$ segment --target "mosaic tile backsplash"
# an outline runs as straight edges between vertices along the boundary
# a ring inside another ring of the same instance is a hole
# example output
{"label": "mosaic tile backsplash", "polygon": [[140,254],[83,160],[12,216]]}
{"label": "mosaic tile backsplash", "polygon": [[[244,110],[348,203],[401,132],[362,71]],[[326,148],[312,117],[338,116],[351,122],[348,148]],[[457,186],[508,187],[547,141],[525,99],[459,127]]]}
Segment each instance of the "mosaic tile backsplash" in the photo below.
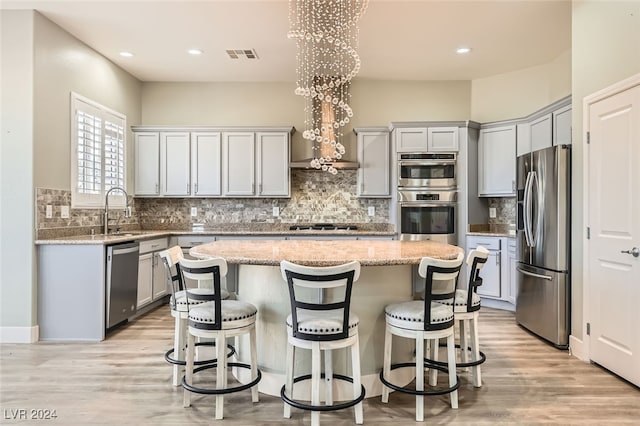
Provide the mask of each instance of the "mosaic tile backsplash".
{"label": "mosaic tile backsplash", "polygon": [[[228,223],[314,223],[329,222],[345,224],[368,223],[389,223],[389,199],[362,199],[356,197],[356,170],[340,170],[337,175],[307,170],[291,170],[291,199],[209,198],[129,198],[129,204],[132,209],[132,218],[121,218],[119,224],[122,229],[189,229],[196,223],[205,227]],[[39,238],[54,231],[57,236],[90,234],[91,230],[101,234],[103,209],[71,209],[69,219],[60,219],[60,206],[71,205],[71,193],[67,190],[38,188],[36,193],[37,227]],[[46,204],[53,205],[53,218],[45,218]],[[375,207],[376,214],[371,218],[366,210],[371,206]],[[280,213],[277,218],[272,215],[273,207],[279,207]],[[197,216],[191,217],[191,207],[197,207]],[[116,217],[120,212],[114,211],[111,217]]]}
{"label": "mosaic tile backsplash", "polygon": [[516,223],[516,197],[501,197],[499,198],[488,198],[488,208],[496,208],[496,217],[487,219],[489,223],[495,225],[512,224]]}

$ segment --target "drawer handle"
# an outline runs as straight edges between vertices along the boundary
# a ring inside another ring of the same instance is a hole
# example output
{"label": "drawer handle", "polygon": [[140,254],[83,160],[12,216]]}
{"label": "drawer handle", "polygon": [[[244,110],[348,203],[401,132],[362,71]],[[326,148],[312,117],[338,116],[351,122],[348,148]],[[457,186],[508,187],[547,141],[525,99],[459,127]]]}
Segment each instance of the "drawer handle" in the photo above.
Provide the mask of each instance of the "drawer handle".
{"label": "drawer handle", "polygon": [[153,244],[152,243],[151,248],[155,248],[160,246],[160,244]]}

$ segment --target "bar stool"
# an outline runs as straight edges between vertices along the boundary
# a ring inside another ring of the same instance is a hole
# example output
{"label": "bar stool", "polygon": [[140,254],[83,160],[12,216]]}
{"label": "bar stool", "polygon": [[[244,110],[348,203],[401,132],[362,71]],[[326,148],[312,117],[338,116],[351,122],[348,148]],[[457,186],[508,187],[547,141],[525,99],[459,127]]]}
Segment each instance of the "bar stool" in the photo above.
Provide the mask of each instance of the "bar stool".
{"label": "bar stool", "polygon": [[[257,353],[255,323],[258,309],[250,303],[234,300],[223,300],[221,296],[221,278],[227,275],[227,262],[221,258],[215,258],[200,260],[183,259],[179,261],[180,270],[184,278],[196,280],[213,280],[214,300],[206,303],[193,304],[201,297],[187,288],[185,293],[188,313],[188,331],[185,376],[182,381],[184,392],[184,408],[191,406],[191,393],[208,394],[216,395],[216,419],[223,419],[223,407],[225,394],[251,389],[253,403],[259,401],[257,385],[263,376],[257,367]],[[237,362],[228,362],[225,352],[227,338],[249,334],[250,365]],[[217,363],[204,365],[194,370],[195,344],[195,337],[212,339],[216,339]],[[251,373],[251,382],[230,387],[227,386],[227,366],[249,369]],[[216,367],[216,389],[193,386],[193,374]]]}
{"label": "bar stool", "polygon": [[[182,247],[174,246],[159,253],[165,266],[168,283],[171,293],[170,303],[171,315],[175,318],[174,327],[174,343],[172,348],[165,353],[165,360],[173,365],[172,385],[176,386],[180,385],[181,367],[185,365],[185,354],[186,344],[185,339],[187,332],[187,304],[185,292],[185,288],[180,271],[179,262],[183,257]],[[213,300],[213,289],[207,288],[200,288],[200,281],[198,288],[191,289],[190,291],[199,295],[199,299],[190,301],[194,304],[203,303],[209,300]],[[203,365],[217,362],[216,358],[195,361],[195,365]],[[197,342],[195,346],[214,346],[216,342]],[[230,295],[226,289],[221,289],[221,295],[223,299],[227,299]],[[229,350],[228,357],[235,353],[235,349],[230,345],[228,345]]]}
{"label": "bar stool", "polygon": [[[355,411],[355,423],[363,424],[363,414],[362,401],[365,396],[365,389],[361,382],[360,360],[358,330],[359,317],[350,310],[351,295],[353,283],[359,278],[360,264],[356,261],[337,266],[323,267],[306,267],[286,261],[281,261],[281,270],[283,278],[288,284],[291,307],[291,313],[286,320],[288,338],[286,357],[286,381],[281,390],[281,396],[284,402],[284,418],[291,418],[291,406],[301,409],[311,411],[311,425],[318,426],[320,411],[332,411],[354,407]],[[332,350],[350,347],[352,370],[352,377],[333,373],[332,358]],[[312,353],[311,373],[294,378],[295,348],[310,349]],[[341,403],[333,403],[333,378],[353,383],[353,400]],[[296,382],[311,379],[311,404],[306,404],[293,399],[293,387]],[[324,377],[325,393],[325,405],[320,405],[320,379]],[[321,374],[321,352],[324,352],[324,374]],[[317,289],[317,293],[312,292]]]}
{"label": "bar stool", "polygon": [[[449,393],[451,406],[454,410],[458,408],[458,398],[457,391],[459,384],[456,373],[454,330],[454,315],[452,307],[436,302],[454,298],[459,273],[465,255],[461,252],[455,260],[442,260],[426,257],[422,258],[418,269],[419,275],[425,279],[425,299],[392,304],[385,307],[386,325],[383,368],[379,377],[383,384],[382,393],[382,403],[388,403],[389,388],[404,393],[416,395],[416,421],[424,421],[424,395],[439,395]],[[392,342],[393,335],[415,339],[416,347],[415,363],[407,363],[391,364]],[[424,361],[424,340],[432,340],[436,348],[440,338],[447,338],[448,368],[429,366]],[[402,387],[391,383],[387,380],[392,369],[415,367],[416,374],[415,383],[415,390]],[[435,386],[436,372],[438,368],[449,373],[449,388],[424,390],[424,367],[430,367],[431,379],[430,384]]]}
{"label": "bar stool", "polygon": [[[481,387],[482,383],[480,365],[486,361],[486,355],[479,350],[478,322],[481,305],[481,300],[476,288],[482,285],[482,279],[479,275],[479,272],[487,261],[489,253],[487,249],[482,246],[478,246],[468,253],[466,262],[470,267],[468,290],[456,289],[454,312],[454,319],[459,325],[459,338],[460,344],[456,348],[461,348],[462,362],[457,363],[457,368],[472,368],[473,382],[474,387]],[[439,366],[445,366],[446,364],[437,360],[437,356],[432,355],[435,359],[424,359],[427,364]],[[444,300],[439,302],[451,306],[451,300]],[[468,360],[470,354],[472,359]]]}

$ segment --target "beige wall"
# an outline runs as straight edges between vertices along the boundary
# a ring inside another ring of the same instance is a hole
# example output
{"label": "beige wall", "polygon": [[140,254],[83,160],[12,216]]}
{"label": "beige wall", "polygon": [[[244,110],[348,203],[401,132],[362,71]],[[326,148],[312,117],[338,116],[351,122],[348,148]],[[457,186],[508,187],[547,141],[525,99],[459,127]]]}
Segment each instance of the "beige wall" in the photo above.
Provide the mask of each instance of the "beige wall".
{"label": "beige wall", "polygon": [[[292,148],[293,159],[301,159],[310,156],[309,145],[302,141],[301,133],[304,128],[304,100],[293,94],[295,83],[157,83],[149,82],[142,85],[142,123],[148,125],[278,126],[293,125],[297,130]],[[470,91],[470,81],[439,82],[421,81],[404,82],[400,81],[355,80],[352,87],[352,105],[355,115],[345,132],[347,153],[345,159],[355,159],[355,136],[352,131],[352,127],[373,126],[386,126],[393,121],[462,120],[469,119]]]}
{"label": "beige wall", "polygon": [[0,178],[0,341],[11,340],[23,330],[27,336],[32,332],[28,329],[36,324],[35,302],[35,259],[33,241],[34,228],[33,147],[33,39],[34,12],[30,11],[1,11],[0,18],[2,58],[1,65],[1,111]]}
{"label": "beige wall", "polygon": [[[141,83],[136,79],[40,14],[36,13],[34,32],[34,88],[35,92],[34,115],[34,154],[35,186],[60,189],[70,189],[70,95],[72,91],[126,115],[128,125],[139,124],[141,112],[140,102]],[[133,161],[127,163],[127,186],[132,189]],[[127,139],[129,158],[133,158],[133,140],[129,132]]]}
{"label": "beige wall", "polygon": [[484,123],[524,117],[566,96],[571,94],[571,50],[568,50],[550,62],[542,65],[480,79],[473,80],[471,87],[471,120]]}
{"label": "beige wall", "polygon": [[572,8],[572,34],[573,52],[572,61],[573,75],[572,79],[573,139],[573,189],[572,258],[572,334],[581,340],[585,326],[583,315],[583,241],[586,224],[583,219],[584,186],[583,177],[584,169],[583,112],[583,97],[640,72],[640,1],[606,1],[574,1]]}

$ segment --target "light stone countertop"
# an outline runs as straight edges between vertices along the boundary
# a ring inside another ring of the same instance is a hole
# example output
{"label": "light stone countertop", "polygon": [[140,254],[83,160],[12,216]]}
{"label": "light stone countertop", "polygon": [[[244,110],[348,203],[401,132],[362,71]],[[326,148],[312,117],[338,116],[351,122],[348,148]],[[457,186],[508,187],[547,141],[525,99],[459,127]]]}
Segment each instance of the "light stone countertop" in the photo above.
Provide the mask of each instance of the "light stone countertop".
{"label": "light stone countertop", "polygon": [[356,259],[363,266],[412,265],[418,265],[422,257],[427,256],[442,259],[454,259],[463,250],[458,247],[438,242],[428,241],[368,240],[270,240],[221,240],[197,246],[190,249],[190,254],[195,257],[224,257],[228,263],[237,264],[278,266],[282,260],[286,260],[308,266],[328,266],[342,264]]}
{"label": "light stone countertop", "polygon": [[467,235],[472,236],[484,236],[497,237],[501,237],[516,238],[515,231],[503,232],[490,232],[486,231],[488,232],[467,232]]}
{"label": "light stone countertop", "polygon": [[229,236],[254,236],[258,237],[279,236],[385,236],[391,237],[397,235],[392,231],[362,230],[339,230],[331,231],[327,230],[323,231],[309,230],[293,231],[281,229],[232,229],[211,229],[203,231],[183,230],[143,230],[123,231],[118,234],[77,235],[45,239],[39,239],[35,241],[35,245],[105,245],[121,243],[136,240],[141,240],[173,236],[194,235],[216,236],[220,235]]}

